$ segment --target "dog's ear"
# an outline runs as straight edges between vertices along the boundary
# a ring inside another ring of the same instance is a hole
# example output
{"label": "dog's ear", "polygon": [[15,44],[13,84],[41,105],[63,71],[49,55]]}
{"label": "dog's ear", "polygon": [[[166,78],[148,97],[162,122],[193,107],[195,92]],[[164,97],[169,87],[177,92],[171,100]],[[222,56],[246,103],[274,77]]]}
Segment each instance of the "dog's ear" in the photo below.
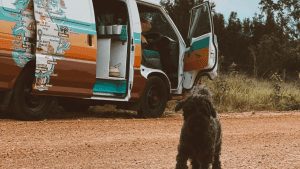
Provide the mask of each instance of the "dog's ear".
{"label": "dog's ear", "polygon": [[185,103],[185,101],[181,101],[178,103],[177,104],[175,108],[176,113],[177,112],[181,110],[181,108],[182,110]]}

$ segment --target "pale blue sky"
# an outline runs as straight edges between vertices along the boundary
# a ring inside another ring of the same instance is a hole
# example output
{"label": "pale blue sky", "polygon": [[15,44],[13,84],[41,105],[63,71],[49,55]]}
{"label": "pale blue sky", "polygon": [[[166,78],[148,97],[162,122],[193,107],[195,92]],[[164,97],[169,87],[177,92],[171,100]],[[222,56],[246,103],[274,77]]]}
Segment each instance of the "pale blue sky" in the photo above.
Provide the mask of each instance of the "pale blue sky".
{"label": "pale blue sky", "polygon": [[253,17],[255,12],[259,13],[259,4],[260,0],[213,0],[216,4],[216,11],[217,11],[224,14],[226,19],[227,18],[228,18],[230,14],[231,11],[236,11],[241,19],[248,17],[252,18]]}
{"label": "pale blue sky", "polygon": [[[253,18],[255,12],[259,13],[259,5],[260,0],[209,0],[215,2],[217,7],[216,6],[216,11],[221,13],[225,15],[226,20],[229,16],[231,11],[236,11],[238,14],[239,18],[243,19],[247,17]],[[152,0],[158,2],[161,0]]]}

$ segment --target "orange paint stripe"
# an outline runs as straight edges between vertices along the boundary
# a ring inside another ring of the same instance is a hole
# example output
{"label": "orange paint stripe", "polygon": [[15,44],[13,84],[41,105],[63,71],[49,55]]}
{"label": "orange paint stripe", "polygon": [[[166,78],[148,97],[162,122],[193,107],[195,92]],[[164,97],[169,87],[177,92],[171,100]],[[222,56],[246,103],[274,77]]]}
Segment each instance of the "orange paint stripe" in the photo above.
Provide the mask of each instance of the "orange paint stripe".
{"label": "orange paint stripe", "polygon": [[11,22],[0,20],[0,26],[1,24],[0,28],[0,32],[6,34],[10,35],[12,34],[12,30],[16,23],[15,22]]}
{"label": "orange paint stripe", "polygon": [[96,58],[97,52],[96,48],[92,47],[85,47],[75,46],[71,46],[69,50],[66,51],[65,56],[67,58],[78,59],[90,61],[96,61]]}
{"label": "orange paint stripe", "polygon": [[13,50],[13,38],[14,37],[10,36],[4,34],[0,34],[0,50],[4,50],[11,51]]}
{"label": "orange paint stripe", "polygon": [[14,36],[12,34],[12,30],[15,24],[16,24],[15,22],[11,22],[0,20],[0,50],[12,51],[13,49],[13,44]]}
{"label": "orange paint stripe", "polygon": [[[70,40],[71,44],[78,46],[87,46],[88,44],[88,35],[86,34],[82,34],[70,33],[69,42]],[[95,34],[93,37],[93,44],[96,44],[97,39]]]}
{"label": "orange paint stripe", "polygon": [[135,44],[135,56],[134,67],[136,68],[140,68],[141,67],[142,55],[142,48],[140,44]]}
{"label": "orange paint stripe", "polygon": [[97,56],[97,43],[96,36],[94,36],[92,40],[93,46],[94,47],[88,46],[88,45],[87,39],[88,41],[88,36],[85,34],[79,34],[71,33],[69,39],[69,41],[71,45],[70,49],[66,51],[64,56],[67,58],[84,60],[89,61],[96,61]]}
{"label": "orange paint stripe", "polygon": [[191,56],[185,56],[185,64],[184,69],[185,71],[200,70],[205,68],[208,64],[208,53],[209,49],[207,48],[203,49],[202,49],[195,51],[194,51],[189,55]]}

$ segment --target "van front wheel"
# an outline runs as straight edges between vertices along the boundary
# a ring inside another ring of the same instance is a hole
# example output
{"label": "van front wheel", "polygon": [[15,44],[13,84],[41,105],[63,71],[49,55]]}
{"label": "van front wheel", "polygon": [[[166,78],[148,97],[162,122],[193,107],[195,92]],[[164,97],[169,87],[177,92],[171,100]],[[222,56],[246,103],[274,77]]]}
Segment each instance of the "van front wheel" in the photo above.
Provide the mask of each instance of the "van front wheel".
{"label": "van front wheel", "polygon": [[45,96],[40,96],[32,94],[32,86],[34,78],[34,66],[31,67],[27,66],[20,75],[17,81],[15,86],[12,100],[12,104],[11,104],[14,117],[17,119],[22,120],[42,120],[52,109],[55,105],[55,101],[53,98]]}
{"label": "van front wheel", "polygon": [[139,116],[143,118],[158,118],[162,116],[165,110],[168,99],[168,88],[165,83],[161,78],[157,77],[150,77],[147,83],[142,97],[140,101],[140,105],[138,113]]}

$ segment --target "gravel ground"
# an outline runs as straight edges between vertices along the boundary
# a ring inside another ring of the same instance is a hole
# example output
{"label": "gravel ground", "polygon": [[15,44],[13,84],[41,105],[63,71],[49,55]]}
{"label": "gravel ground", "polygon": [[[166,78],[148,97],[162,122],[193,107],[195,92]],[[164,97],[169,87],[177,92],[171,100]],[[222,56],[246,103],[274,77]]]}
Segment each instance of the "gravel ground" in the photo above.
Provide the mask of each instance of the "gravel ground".
{"label": "gravel ground", "polygon": [[[10,169],[21,168],[65,168],[128,169],[140,169],[144,168],[151,169],[169,169],[174,168],[180,131],[182,123],[182,119],[181,115],[175,114],[170,114],[161,119],[153,119],[147,120],[135,119],[134,114],[126,113],[100,113],[70,114],[58,117],[53,117],[48,120],[37,122],[22,122],[1,118],[0,121],[0,168]],[[243,169],[249,168],[258,169],[262,168],[269,169],[300,169],[300,112],[283,112],[279,113],[263,112],[251,113],[241,113],[237,114],[233,113],[221,115],[221,120],[223,127],[223,135],[224,141],[222,153],[222,164],[224,169]]]}

